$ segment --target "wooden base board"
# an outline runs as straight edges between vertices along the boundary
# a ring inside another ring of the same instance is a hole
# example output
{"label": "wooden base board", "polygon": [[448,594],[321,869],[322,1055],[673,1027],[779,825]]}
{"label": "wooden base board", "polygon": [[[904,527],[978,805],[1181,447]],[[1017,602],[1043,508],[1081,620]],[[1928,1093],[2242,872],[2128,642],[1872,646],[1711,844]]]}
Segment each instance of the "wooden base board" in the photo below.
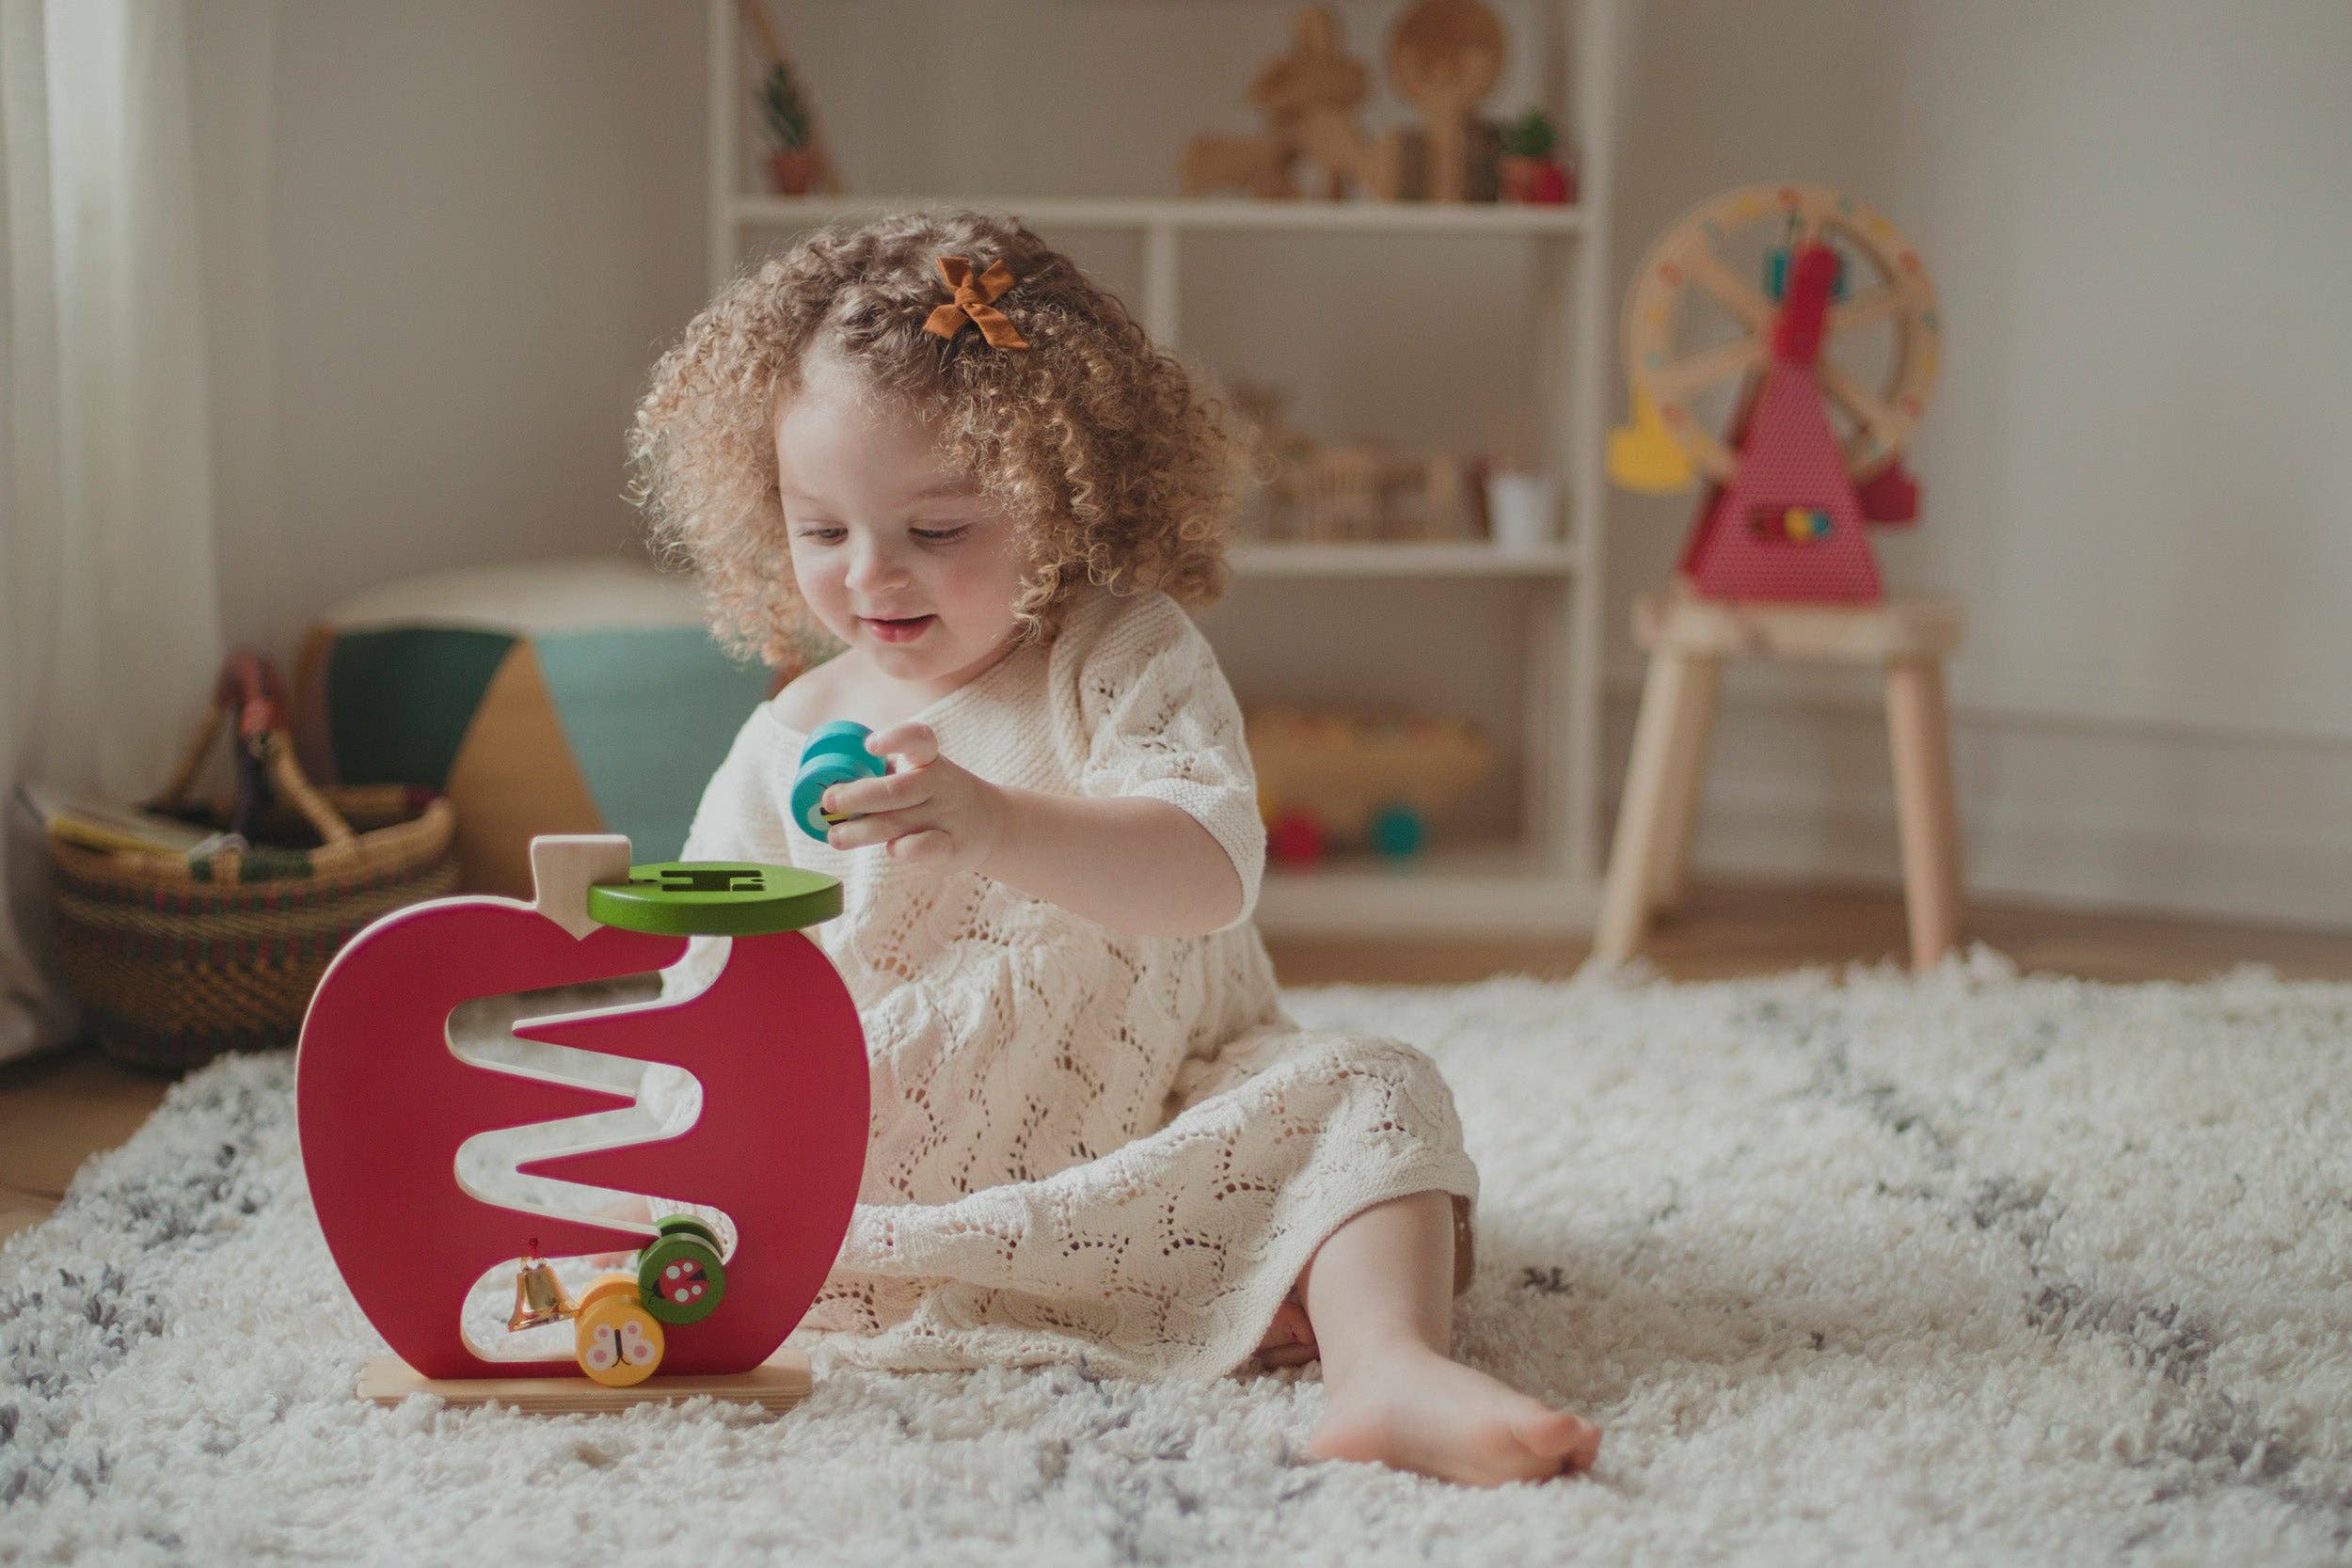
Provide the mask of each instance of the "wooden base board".
{"label": "wooden base board", "polygon": [[703,1396],[755,1403],[771,1410],[787,1410],[806,1400],[813,1385],[805,1352],[787,1347],[750,1373],[717,1376],[652,1377],[631,1387],[608,1387],[580,1376],[439,1380],[424,1378],[395,1357],[380,1357],[368,1360],[359,1372],[355,1391],[359,1398],[389,1405],[417,1394],[435,1395],[455,1405],[477,1405],[494,1402],[532,1413],[576,1413],[617,1410],[647,1402],[666,1403]]}

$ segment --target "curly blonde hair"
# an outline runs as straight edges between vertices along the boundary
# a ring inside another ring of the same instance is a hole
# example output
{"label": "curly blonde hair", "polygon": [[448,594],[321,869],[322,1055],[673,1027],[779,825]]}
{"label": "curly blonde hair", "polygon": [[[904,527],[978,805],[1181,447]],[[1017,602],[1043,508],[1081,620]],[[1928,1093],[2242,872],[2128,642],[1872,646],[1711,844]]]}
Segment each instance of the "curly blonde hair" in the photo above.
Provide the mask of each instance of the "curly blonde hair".
{"label": "curly blonde hair", "polygon": [[[629,499],[643,510],[658,551],[701,575],[720,641],[777,667],[804,663],[821,634],[793,583],[771,423],[812,349],[839,355],[879,392],[932,426],[951,460],[1013,516],[1025,567],[1013,609],[1023,643],[1054,634],[1071,594],[1088,581],[1120,594],[1160,589],[1187,605],[1214,602],[1228,583],[1223,553],[1232,534],[1233,451],[1217,400],[1198,394],[1185,367],[1155,346],[1120,303],[1022,224],[975,213],[912,214],[822,228],[728,283],[656,364],[628,436]],[[930,311],[951,296],[937,264],[940,255],[966,257],[976,274],[1002,259],[1017,281],[995,304],[1031,346],[1025,351],[994,349],[972,325],[946,340],[923,328]]]}

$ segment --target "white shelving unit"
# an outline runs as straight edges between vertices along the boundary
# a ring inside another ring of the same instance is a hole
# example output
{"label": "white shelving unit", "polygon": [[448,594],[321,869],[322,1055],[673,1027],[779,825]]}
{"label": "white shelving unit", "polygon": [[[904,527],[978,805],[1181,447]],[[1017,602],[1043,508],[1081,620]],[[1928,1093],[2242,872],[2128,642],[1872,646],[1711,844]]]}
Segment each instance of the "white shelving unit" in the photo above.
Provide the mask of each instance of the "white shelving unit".
{"label": "white shelving unit", "polygon": [[[709,266],[715,289],[745,260],[748,238],[870,212],[931,207],[975,208],[1013,214],[1050,237],[1056,230],[1134,233],[1142,241],[1141,322],[1163,346],[1182,347],[1184,237],[1195,233],[1271,232],[1480,235],[1537,247],[1532,317],[1538,352],[1535,394],[1544,460],[1565,494],[1560,545],[1509,551],[1481,543],[1264,544],[1237,547],[1231,560],[1241,579],[1490,581],[1525,615],[1519,832],[1513,839],[1431,849],[1405,863],[1269,870],[1257,914],[1262,928],[1284,934],[1547,933],[1589,930],[1597,909],[1600,857],[1597,816],[1605,367],[1614,361],[1614,314],[1607,294],[1607,214],[1613,162],[1615,0],[1539,0],[1540,99],[1578,152],[1581,188],[1578,206],[1200,198],[1096,199],[980,194],[781,198],[748,194],[742,152],[746,112],[737,0],[708,0]],[[1236,687],[1248,692],[1247,671],[1228,666]]]}

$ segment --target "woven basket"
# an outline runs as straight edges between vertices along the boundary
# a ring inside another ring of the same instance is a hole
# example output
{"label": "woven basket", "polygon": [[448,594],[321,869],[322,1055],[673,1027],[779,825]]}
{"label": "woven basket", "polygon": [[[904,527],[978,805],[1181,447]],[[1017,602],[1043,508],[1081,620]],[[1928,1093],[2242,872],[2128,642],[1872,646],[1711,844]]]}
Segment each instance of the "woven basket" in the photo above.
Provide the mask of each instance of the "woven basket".
{"label": "woven basket", "polygon": [[226,821],[254,846],[193,855],[95,850],[53,838],[57,939],[64,976],[87,1008],[97,1042],[105,1055],[140,1070],[178,1073],[227,1051],[291,1044],[320,976],[340,946],[372,921],[394,909],[455,890],[454,809],[438,795],[396,784],[315,789],[301,773],[278,707],[275,675],[263,659],[239,654],[225,670],[212,709],[158,809],[183,814],[185,792],[224,728],[238,736],[240,787]]}

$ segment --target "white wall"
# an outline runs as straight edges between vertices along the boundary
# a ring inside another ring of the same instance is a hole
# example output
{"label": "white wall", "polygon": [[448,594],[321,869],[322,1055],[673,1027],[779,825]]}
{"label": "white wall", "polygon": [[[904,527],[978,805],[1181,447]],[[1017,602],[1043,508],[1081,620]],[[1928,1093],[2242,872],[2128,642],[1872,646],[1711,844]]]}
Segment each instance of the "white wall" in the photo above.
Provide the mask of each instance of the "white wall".
{"label": "white wall", "polygon": [[[1799,175],[1865,193],[1919,245],[1938,281],[1947,328],[1945,372],[1915,456],[1926,487],[1925,528],[1878,538],[1893,583],[1963,597],[1975,629],[1953,672],[1962,796],[1976,884],[2044,896],[2352,923],[2352,8],[2324,0],[2233,7],[2208,0],[2106,0],[1694,5],[1660,2],[1634,11],[1616,230],[1621,278],[1651,237],[1704,194],[1746,181]],[[1698,851],[1701,865],[1893,876],[1891,802],[1867,686],[1736,679]],[[1612,601],[1663,575],[1689,520],[1687,503],[1621,497],[1613,515]],[[1619,756],[1638,657],[1616,643]]]}
{"label": "white wall", "polygon": [[[2327,0],[2142,0],[1629,2],[1614,265],[1620,284],[1651,237],[1702,197],[1748,179],[1799,177],[1851,186],[1919,242],[1945,296],[1947,371],[1916,452],[1928,525],[1880,544],[1895,586],[1963,596],[1976,629],[1954,672],[1963,800],[1976,884],[1997,892],[2352,923],[2352,695],[2344,679],[2352,617],[2352,9]],[[248,445],[249,515],[230,524],[228,622],[281,643],[322,605],[373,581],[452,562],[631,547],[619,442],[644,368],[703,296],[702,7],[614,0],[330,4],[279,3],[268,88],[270,288],[255,317],[278,435]],[[1240,91],[1286,37],[1292,7],[1223,0],[1006,0],[976,13],[937,0],[770,0],[807,73],[854,188],[1165,194],[1187,135],[1252,126]],[[1290,330],[1327,379],[1300,397],[1324,434],[1438,425],[1518,368],[1476,354],[1454,360],[1347,326],[1341,296],[1442,340],[1512,346],[1519,283],[1508,256],[1386,240],[1291,271],[1250,253],[1209,268],[1187,320]],[[1871,690],[1850,683],[1735,678],[1697,853],[1711,867],[1893,876],[1892,816]],[[1610,533],[1614,757],[1621,759],[1638,659],[1622,635],[1625,598],[1666,572],[1688,504],[1618,497]],[[1396,0],[1342,7],[1352,46],[1372,53]],[[1087,257],[1119,283],[1134,258],[1101,245]],[[1534,83],[1522,62],[1494,102],[1523,103]],[[1374,372],[1412,361],[1404,391]]]}
{"label": "white wall", "polygon": [[225,517],[223,607],[230,634],[287,648],[308,617],[352,592],[413,572],[478,562],[634,548],[633,515],[621,499],[623,431],[648,365],[702,298],[704,248],[702,8],[621,0],[278,0],[271,61],[209,60],[208,100],[222,116],[265,115],[273,164],[266,192],[252,204],[268,231],[266,308],[241,307],[229,372],[272,404],[271,432],[227,453],[223,490],[241,501]]}

